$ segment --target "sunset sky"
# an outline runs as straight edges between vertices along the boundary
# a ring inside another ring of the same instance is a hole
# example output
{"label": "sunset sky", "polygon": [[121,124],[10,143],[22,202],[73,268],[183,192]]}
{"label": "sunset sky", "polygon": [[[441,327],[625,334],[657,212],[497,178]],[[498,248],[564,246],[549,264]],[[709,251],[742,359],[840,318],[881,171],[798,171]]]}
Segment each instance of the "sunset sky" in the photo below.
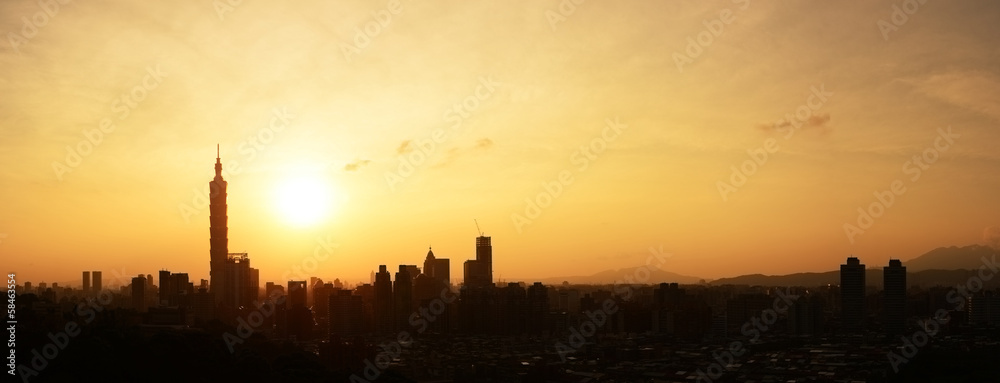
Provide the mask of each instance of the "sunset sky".
{"label": "sunset sky", "polygon": [[[461,262],[475,257],[476,222],[494,244],[494,276],[507,281],[588,274],[643,265],[651,246],[672,254],[664,269],[701,278],[834,270],[852,253],[871,266],[885,265],[889,258],[910,259],[936,247],[985,243],[988,228],[1000,225],[1000,44],[1000,4],[989,1],[929,1],[915,8],[900,1],[809,2],[717,1],[706,2],[402,1],[225,2],[53,1],[48,13],[35,0],[0,1],[0,267],[19,273],[19,281],[79,283],[81,270],[103,270],[107,284],[115,271],[129,276],[164,269],[209,278],[209,215],[195,195],[208,192],[218,143],[229,187],[229,250],[248,253],[264,284],[307,260],[324,237],[339,245],[312,275],[364,283],[379,265],[422,264],[429,244],[437,256],[451,259],[452,279],[461,278]],[[905,189],[853,242],[844,230],[896,180]],[[732,185],[733,167],[750,166],[748,150],[768,154],[741,186]],[[937,160],[922,167],[909,161],[921,155]],[[550,204],[546,189],[561,184]],[[527,199],[548,205],[535,212]],[[720,182],[737,191],[720,194]]]}

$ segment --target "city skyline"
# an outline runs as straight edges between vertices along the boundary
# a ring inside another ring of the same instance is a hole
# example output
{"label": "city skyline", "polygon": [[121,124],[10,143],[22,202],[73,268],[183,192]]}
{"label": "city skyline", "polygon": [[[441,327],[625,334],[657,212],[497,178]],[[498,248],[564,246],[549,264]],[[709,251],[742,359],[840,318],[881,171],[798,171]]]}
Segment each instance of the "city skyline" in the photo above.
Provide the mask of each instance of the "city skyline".
{"label": "city skyline", "polygon": [[[222,11],[199,2],[132,5],[97,12],[92,5],[65,5],[28,39],[23,22],[42,10],[33,2],[0,4],[1,29],[23,38],[3,41],[0,62],[8,74],[0,84],[6,106],[0,113],[0,161],[10,165],[1,172],[0,252],[7,267],[33,279],[75,280],[80,269],[201,270],[207,208],[206,163],[216,142],[233,165],[228,181],[243,192],[227,201],[241,223],[229,227],[232,252],[249,252],[260,270],[286,270],[308,258],[319,239],[329,237],[340,246],[322,270],[342,278],[362,280],[371,272],[370,257],[401,264],[431,243],[439,255],[460,262],[473,257],[464,239],[477,228],[496,238],[498,278],[515,279],[588,274],[642,263],[649,246],[672,253],[669,271],[703,278],[825,270],[847,255],[908,260],[935,248],[995,241],[1000,210],[992,197],[1000,182],[995,151],[999,76],[994,68],[997,4],[978,2],[952,6],[928,3],[899,17],[892,1],[851,4],[777,4],[738,1],[707,4],[642,3],[623,8],[610,4],[460,4],[452,14],[423,3],[354,5],[319,3],[267,6],[247,3]],[[879,217],[859,223],[859,210],[872,207]],[[320,209],[304,210],[299,200],[309,198]],[[411,37],[436,48],[427,51]]]}
{"label": "city skyline", "polygon": [[267,382],[855,382],[993,382],[1000,374],[1000,104],[1000,2],[983,0],[778,1],[395,0],[262,2],[237,0],[126,1],[0,0],[0,266],[6,270],[5,362],[7,376],[25,383],[77,381]]}
{"label": "city skyline", "polygon": [[[249,258],[246,252],[238,253],[230,253],[228,243],[228,195],[227,191],[228,187],[228,182],[224,180],[223,175],[227,173],[222,164],[220,145],[217,145],[217,154],[214,170],[215,176],[211,181],[204,198],[207,202],[209,212],[218,212],[209,214],[210,224],[210,251],[212,258],[210,270],[204,279],[213,280],[211,269],[215,268],[228,270],[224,272],[220,270],[220,275],[224,273],[240,273],[231,265],[223,265],[228,259],[238,258],[235,265],[239,265],[241,261],[246,264],[249,264]],[[984,231],[981,243],[985,243],[988,246],[994,246],[1000,243],[998,240],[1000,234],[991,228],[988,228]],[[466,260],[464,269],[468,269],[469,263],[475,264],[480,257],[480,237],[485,238],[486,243],[491,249],[489,236],[483,236],[483,232],[480,232],[480,236],[477,236],[477,240],[476,249],[472,258]],[[339,247],[339,244],[330,243],[330,238],[326,237],[318,240],[324,250],[331,251],[333,247]],[[282,276],[287,275],[292,272],[295,277],[309,274],[309,272],[303,272],[300,267],[293,265],[291,269],[286,269]],[[516,276],[509,281],[518,282],[523,282],[528,281],[532,278],[518,278]],[[359,277],[354,278],[356,286],[365,283],[365,279]],[[824,269],[818,270],[799,270],[790,272],[789,274],[800,272],[829,271]],[[487,264],[492,265],[492,249],[486,253],[489,260]],[[259,269],[250,268],[249,271],[244,271],[244,274],[250,272],[255,273],[259,272]],[[490,266],[487,272],[491,281],[492,279],[492,266]],[[722,278],[748,275],[749,273],[743,274],[731,275],[720,277]],[[428,255],[433,257],[432,246],[429,246]],[[163,271],[170,268],[164,266],[157,269]],[[700,278],[700,276],[688,275],[683,275],[686,277]],[[885,259],[899,261],[897,258],[889,257]],[[476,230],[480,230],[478,222],[475,222]],[[450,279],[450,283],[461,279],[457,278]],[[339,280],[342,275],[332,275]],[[351,281],[349,277],[344,276],[346,281]],[[709,278],[706,280],[710,281],[719,278]],[[671,272],[668,268],[660,270]],[[126,273],[121,273],[121,277],[125,277]],[[39,280],[45,283],[45,277]],[[497,280],[494,282],[503,282],[506,280]],[[920,255],[908,258],[907,260],[915,258]],[[551,279],[552,275],[543,278]],[[306,204],[302,208],[310,208]],[[244,300],[249,303],[249,297]],[[409,261],[402,261],[401,265]],[[370,273],[375,273],[373,268]],[[850,254],[852,258],[856,254]],[[570,277],[570,275],[564,275],[563,276]],[[610,271],[608,270],[598,270],[601,271]],[[218,240],[214,239],[218,236]],[[464,271],[468,274],[468,270]],[[198,275],[196,271],[194,275]],[[243,279],[247,279],[244,275]],[[875,268],[879,266],[872,266]]]}

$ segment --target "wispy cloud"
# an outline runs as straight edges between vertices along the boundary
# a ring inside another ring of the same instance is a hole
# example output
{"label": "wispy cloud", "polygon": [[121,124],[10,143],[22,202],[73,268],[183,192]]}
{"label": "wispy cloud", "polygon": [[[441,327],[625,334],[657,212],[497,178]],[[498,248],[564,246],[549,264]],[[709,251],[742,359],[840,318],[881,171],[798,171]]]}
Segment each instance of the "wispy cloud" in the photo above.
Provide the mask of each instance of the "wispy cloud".
{"label": "wispy cloud", "polygon": [[412,140],[403,140],[397,148],[396,151],[397,154],[404,154],[412,150]]}
{"label": "wispy cloud", "polygon": [[445,159],[435,165],[434,167],[443,167],[448,165],[455,161],[459,157],[472,153],[485,151],[491,149],[495,144],[493,140],[489,138],[482,138],[477,140],[472,146],[466,147],[454,147],[449,149],[446,153]]}
{"label": "wispy cloud", "polygon": [[488,138],[485,138],[477,140],[475,147],[475,149],[487,149],[493,146],[495,142]]}
{"label": "wispy cloud", "polygon": [[[827,135],[831,130],[829,124],[831,117],[829,113],[817,114],[809,117],[802,125],[798,127],[798,130],[812,130],[817,132],[821,135]],[[783,120],[779,123],[763,124],[758,124],[756,128],[767,133],[781,133],[795,128],[790,121]]]}
{"label": "wispy cloud", "polygon": [[996,120],[1000,120],[1000,78],[993,74],[981,71],[960,71],[933,75],[923,79],[909,81],[920,92],[931,97],[941,100],[956,106],[984,114]]}
{"label": "wispy cloud", "polygon": [[352,162],[345,165],[344,168],[345,171],[356,171],[363,167],[367,165],[372,161],[369,160],[356,160]]}

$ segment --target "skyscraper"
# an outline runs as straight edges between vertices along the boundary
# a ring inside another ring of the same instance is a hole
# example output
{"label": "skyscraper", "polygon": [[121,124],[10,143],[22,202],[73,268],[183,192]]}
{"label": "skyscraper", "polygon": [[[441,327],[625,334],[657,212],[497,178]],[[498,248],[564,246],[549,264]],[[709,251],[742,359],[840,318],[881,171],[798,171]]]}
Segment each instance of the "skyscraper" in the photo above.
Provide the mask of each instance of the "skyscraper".
{"label": "skyscraper", "polygon": [[391,275],[387,270],[386,265],[379,265],[379,271],[375,276],[375,285],[374,283],[375,297],[374,313],[375,315],[375,328],[377,332],[382,333],[391,332],[394,326],[393,320],[394,316],[393,309],[394,306],[392,297],[393,293]]}
{"label": "skyscraper", "polygon": [[481,262],[485,263],[487,274],[487,283],[491,285],[493,284],[492,252],[491,237],[481,235],[476,238],[476,259]]}
{"label": "skyscraper", "polygon": [[307,281],[288,281],[287,286],[289,308],[299,307],[306,307],[307,301]]}
{"label": "skyscraper", "polygon": [[312,337],[313,317],[312,312],[307,304],[307,281],[288,281],[288,294],[289,298],[286,302],[287,308],[284,312],[285,318],[283,327],[279,325],[280,332],[284,326],[284,333],[291,337],[301,340],[308,340]]}
{"label": "skyscraper", "polygon": [[329,309],[329,334],[333,337],[340,337],[345,338],[349,336],[361,334],[363,327],[363,303],[361,295],[353,295],[350,290],[336,290],[335,293],[327,297]]}
{"label": "skyscraper", "polygon": [[226,263],[229,253],[228,248],[227,183],[223,178],[221,160],[217,146],[217,161],[215,165],[215,177],[209,184],[210,196],[210,288],[218,302],[227,294],[225,286],[228,286],[225,275]]}
{"label": "skyscraper", "polygon": [[146,290],[146,277],[140,274],[139,276],[132,278],[131,287],[131,291],[132,307],[139,312],[146,312],[146,306],[145,296]]}
{"label": "skyscraper", "polygon": [[492,272],[492,254],[491,237],[483,236],[476,237],[476,260],[469,260],[464,263],[464,285],[470,287],[485,287],[493,285]]}
{"label": "skyscraper", "polygon": [[158,274],[159,279],[158,294],[158,305],[169,305],[170,297],[171,293],[176,290],[176,286],[171,286],[170,279],[171,272],[167,270],[160,270]]}
{"label": "skyscraper", "polygon": [[93,282],[92,284],[92,288],[95,293],[100,293],[102,290],[102,271],[92,271],[91,273]]}
{"label": "skyscraper", "polygon": [[430,247],[424,262],[424,268],[423,273],[442,283],[447,286],[450,285],[450,260],[446,258],[436,258]]}
{"label": "skyscraper", "polygon": [[82,290],[84,295],[86,295],[90,293],[91,281],[90,271],[83,271],[82,274]]}
{"label": "skyscraper", "polygon": [[863,322],[865,318],[865,265],[860,263],[859,259],[855,257],[849,257],[846,264],[841,265],[840,272],[841,306],[841,314],[842,326],[845,332],[852,333],[860,333],[863,329]]}
{"label": "skyscraper", "polygon": [[408,318],[413,311],[412,300],[412,290],[413,284],[409,269],[406,265],[400,265],[399,270],[395,275],[395,279],[393,285],[393,299],[395,306],[395,317],[397,324],[397,328],[406,328],[408,325]]}
{"label": "skyscraper", "polygon": [[883,274],[884,284],[883,295],[884,329],[888,335],[897,335],[902,334],[905,326],[906,284],[906,267],[902,266],[901,261],[897,259],[890,259],[889,265],[883,268]]}
{"label": "skyscraper", "polygon": [[429,247],[424,263],[423,273],[429,276],[434,277],[434,262],[436,259],[431,247]]}

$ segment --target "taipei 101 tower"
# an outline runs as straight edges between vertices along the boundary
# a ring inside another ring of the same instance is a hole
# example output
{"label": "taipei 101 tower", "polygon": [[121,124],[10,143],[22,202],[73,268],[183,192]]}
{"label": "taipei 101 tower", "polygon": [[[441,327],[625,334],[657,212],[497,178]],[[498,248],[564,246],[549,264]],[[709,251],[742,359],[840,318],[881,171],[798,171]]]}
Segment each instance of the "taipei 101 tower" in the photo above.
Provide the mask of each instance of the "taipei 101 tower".
{"label": "taipei 101 tower", "polygon": [[226,265],[228,256],[227,197],[227,183],[222,176],[222,166],[217,145],[217,161],[215,165],[215,178],[209,183],[210,191],[210,288],[214,294],[217,302],[223,299],[229,284],[226,280]]}

